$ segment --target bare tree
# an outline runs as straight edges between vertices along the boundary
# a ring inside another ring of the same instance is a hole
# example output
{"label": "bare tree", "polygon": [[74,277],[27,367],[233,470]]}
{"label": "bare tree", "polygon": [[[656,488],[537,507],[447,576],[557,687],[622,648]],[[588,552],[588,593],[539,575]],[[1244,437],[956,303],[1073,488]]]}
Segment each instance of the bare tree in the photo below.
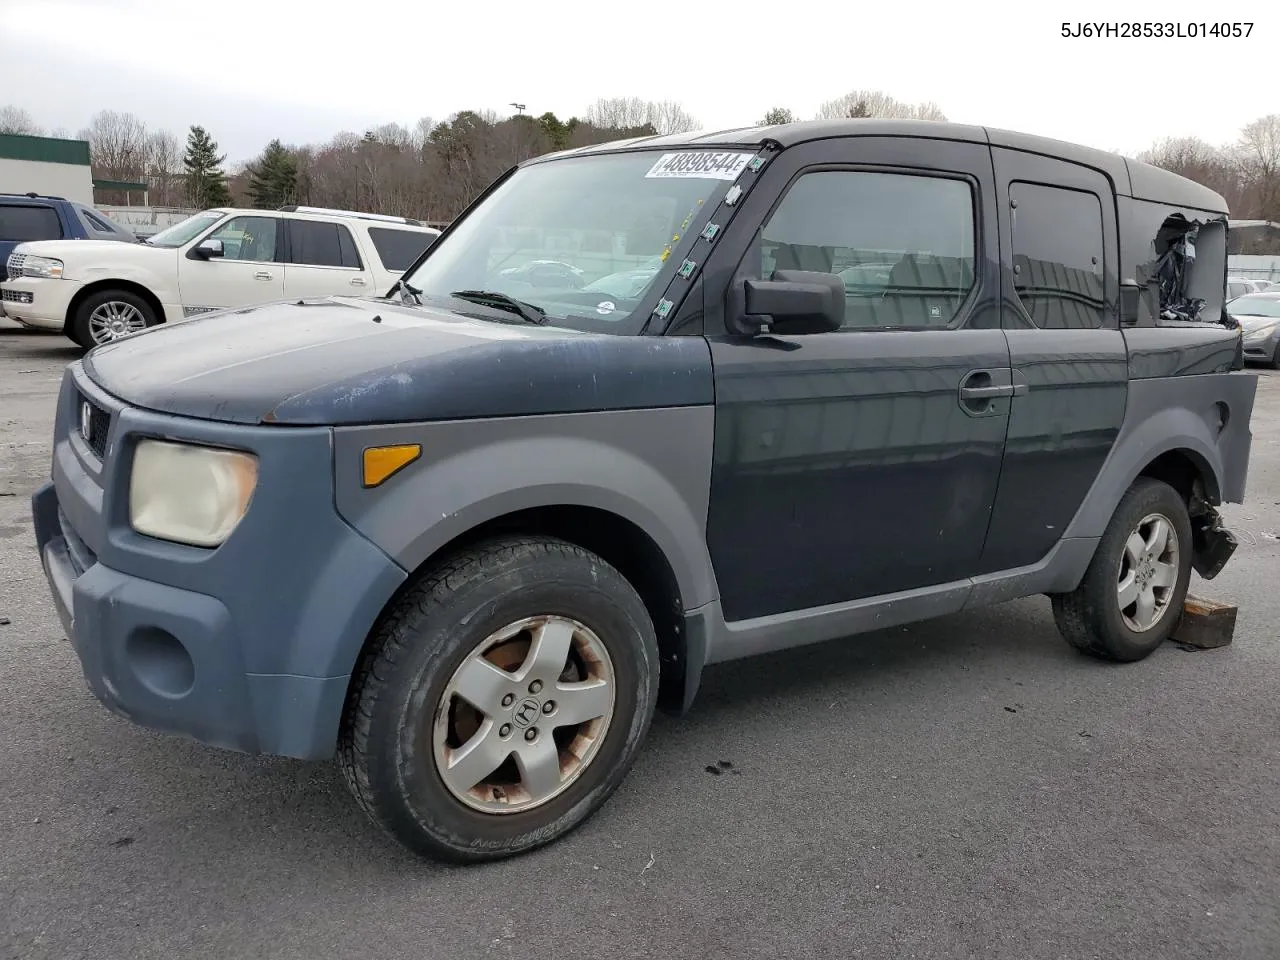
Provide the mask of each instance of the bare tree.
{"label": "bare tree", "polygon": [[1245,127],[1233,152],[1243,178],[1254,197],[1257,216],[1262,219],[1280,221],[1280,114],[1271,114],[1254,121]]}
{"label": "bare tree", "polygon": [[647,122],[656,129],[659,134],[669,134],[696,131],[701,127],[701,123],[678,103],[670,100],[651,103]]}
{"label": "bare tree", "polygon": [[914,104],[899,101],[880,90],[854,90],[822,104],[817,112],[816,119],[833,119],[859,116],[940,121],[946,121],[947,117],[938,105],[932,101]]}
{"label": "bare tree", "polygon": [[87,128],[81,131],[80,138],[89,141],[94,174],[100,178],[118,180],[140,180],[147,172],[149,153],[149,140],[147,126],[133,114],[105,110],[95,114]]}
{"label": "bare tree", "polygon": [[14,106],[2,106],[0,110],[0,134],[16,134],[36,136],[44,135],[42,129],[27,110]]}
{"label": "bare tree", "polygon": [[414,145],[420,150],[424,148],[429,141],[431,132],[435,125],[431,117],[427,116],[422,116],[415,124],[413,130]]}
{"label": "bare tree", "polygon": [[613,129],[639,127],[649,122],[651,110],[649,102],[637,97],[616,97],[612,98],[600,98],[586,110],[583,119],[588,123],[596,127]]}
{"label": "bare tree", "polygon": [[697,130],[702,124],[675,101],[648,101],[638,97],[600,98],[589,107],[582,120],[596,128],[619,130],[627,130],[650,127],[659,135]]}
{"label": "bare tree", "polygon": [[1220,151],[1207,142],[1197,137],[1167,137],[1157,142],[1136,157],[1140,161],[1162,167],[1181,174],[1186,170],[1199,169],[1221,161]]}
{"label": "bare tree", "polygon": [[161,206],[177,206],[185,195],[182,171],[183,148],[176,136],[168,131],[154,131],[147,139],[146,181],[149,186],[151,203]]}

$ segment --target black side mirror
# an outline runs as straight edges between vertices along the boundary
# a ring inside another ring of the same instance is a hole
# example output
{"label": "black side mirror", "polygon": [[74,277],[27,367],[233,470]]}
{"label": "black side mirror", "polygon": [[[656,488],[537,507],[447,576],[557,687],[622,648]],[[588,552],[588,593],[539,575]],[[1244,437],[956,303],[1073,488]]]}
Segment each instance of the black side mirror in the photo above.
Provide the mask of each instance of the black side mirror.
{"label": "black side mirror", "polygon": [[224,256],[224,249],[222,241],[218,239],[206,239],[199,244],[192,250],[192,254],[197,258],[206,260]]}
{"label": "black side mirror", "polygon": [[750,336],[772,333],[784,335],[797,335],[837,331],[842,326],[845,318],[846,292],[843,280],[833,273],[786,270],[776,270],[771,280],[746,280],[731,301],[726,318],[727,325],[732,332]]}

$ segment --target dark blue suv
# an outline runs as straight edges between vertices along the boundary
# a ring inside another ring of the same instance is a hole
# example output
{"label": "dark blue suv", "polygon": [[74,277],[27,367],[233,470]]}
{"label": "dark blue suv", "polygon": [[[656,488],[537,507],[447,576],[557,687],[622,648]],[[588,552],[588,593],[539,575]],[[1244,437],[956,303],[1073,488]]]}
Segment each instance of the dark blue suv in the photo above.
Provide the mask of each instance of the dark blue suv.
{"label": "dark blue suv", "polygon": [[81,203],[54,196],[42,196],[34,193],[20,194],[0,193],[0,269],[17,244],[28,241],[66,239],[90,239],[138,242],[135,236],[102,213]]}

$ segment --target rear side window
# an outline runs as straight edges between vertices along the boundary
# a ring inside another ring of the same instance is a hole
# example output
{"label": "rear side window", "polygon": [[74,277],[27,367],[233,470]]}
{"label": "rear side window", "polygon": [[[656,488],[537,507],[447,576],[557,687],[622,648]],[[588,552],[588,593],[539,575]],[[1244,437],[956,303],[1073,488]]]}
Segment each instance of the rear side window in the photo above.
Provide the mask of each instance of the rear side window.
{"label": "rear side window", "polygon": [[290,220],[291,251],[290,262],[294,264],[359,269],[361,262],[350,232],[344,225],[316,221]]}
{"label": "rear side window", "polygon": [[1104,246],[1102,208],[1097,196],[1088,192],[1021,182],[1010,183],[1014,286],[1019,300],[1034,324],[1041,329],[1096,329],[1107,322],[1104,283]]}
{"label": "rear side window", "polygon": [[121,239],[127,237],[131,238],[131,235],[105,217],[85,207],[77,206],[76,210],[82,221],[86,230],[91,236],[96,235],[103,239]]}
{"label": "rear side window", "polygon": [[437,235],[421,232],[379,227],[371,227],[368,232],[379,258],[388,271],[403,272],[434,240]]}
{"label": "rear side window", "polygon": [[51,207],[43,205],[5,204],[0,206],[0,241],[14,241],[18,242],[59,239],[63,237],[62,225],[56,211]]}

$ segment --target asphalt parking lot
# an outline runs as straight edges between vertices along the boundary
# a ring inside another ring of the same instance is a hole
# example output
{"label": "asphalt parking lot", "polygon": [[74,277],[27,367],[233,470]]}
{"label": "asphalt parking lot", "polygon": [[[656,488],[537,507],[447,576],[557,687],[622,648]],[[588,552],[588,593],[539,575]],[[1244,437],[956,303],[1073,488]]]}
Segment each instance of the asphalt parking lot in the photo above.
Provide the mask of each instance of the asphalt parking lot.
{"label": "asphalt parking lot", "polygon": [[88,693],[53,611],[33,546],[28,496],[48,471],[50,421],[62,368],[78,354],[62,337],[26,334],[0,319],[0,895],[0,958],[122,958],[486,957],[509,958],[731,957],[806,958],[1098,958],[1274,960],[1280,953],[1280,480],[1280,374],[1261,373],[1247,503],[1223,511],[1243,543],[1221,578],[1192,592],[1241,604],[1236,639],[1229,648],[1194,652],[1169,644],[1142,663],[1116,668],[1077,656],[1058,638],[1043,598],[718,668],[709,673],[694,713],[677,722],[660,717],[632,774],[602,812],[566,841],[517,860],[476,868],[446,868],[414,861],[367,825],[329,765],[246,757],[143,731],[107,713]]}

